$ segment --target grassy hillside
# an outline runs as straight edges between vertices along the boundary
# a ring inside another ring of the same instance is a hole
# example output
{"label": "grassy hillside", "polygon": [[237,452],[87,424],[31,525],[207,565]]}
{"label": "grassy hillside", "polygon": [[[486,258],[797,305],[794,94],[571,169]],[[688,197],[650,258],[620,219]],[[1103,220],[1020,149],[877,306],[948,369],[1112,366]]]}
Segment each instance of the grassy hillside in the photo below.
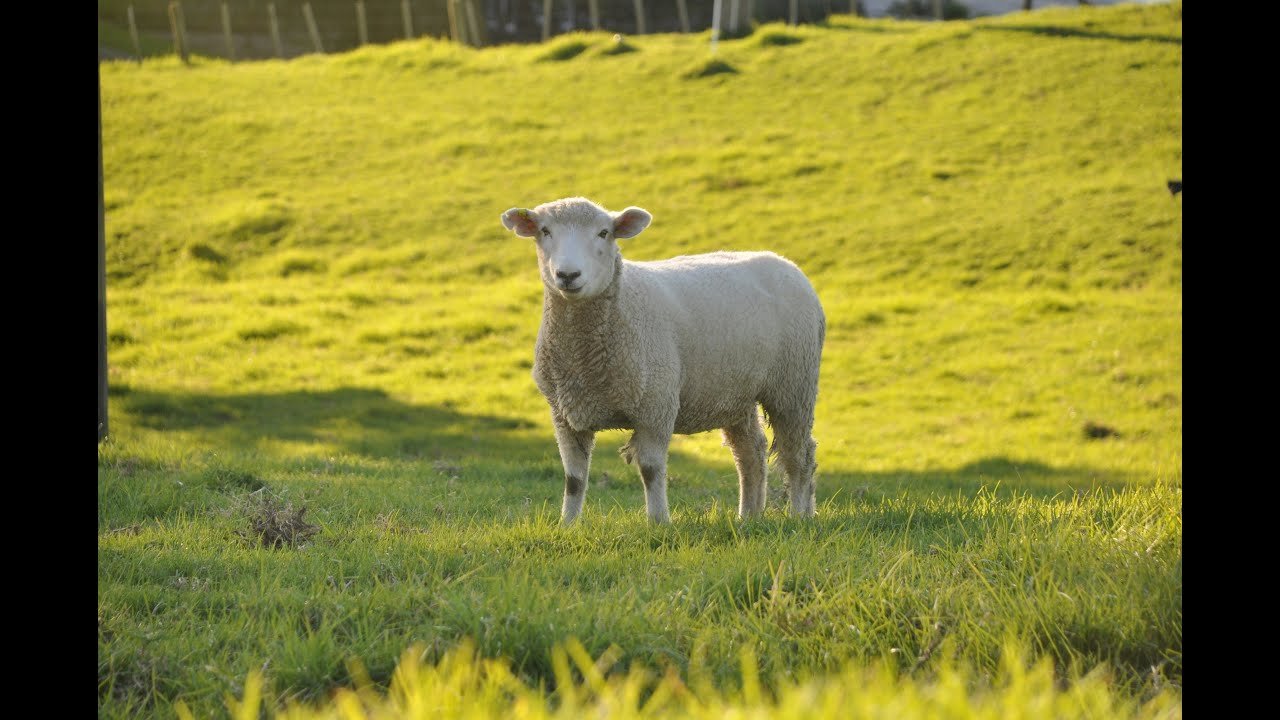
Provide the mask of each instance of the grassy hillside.
{"label": "grassy hillside", "polygon": [[[884,657],[925,681],[944,640],[980,677],[994,671],[1007,638],[1066,669],[1108,663],[1118,697],[1141,699],[1181,685],[1182,203],[1164,184],[1181,174],[1181,5],[1052,10],[946,25],[835,17],[823,27],[766,26],[708,56],[707,34],[630,37],[619,47],[607,33],[566,35],[547,45],[469,49],[427,39],[285,62],[102,63],[112,437],[99,446],[99,714],[169,713],[175,699],[211,713],[258,668],[270,702],[316,698],[352,680],[345,661],[356,656],[384,683],[404,647],[420,642],[432,660],[468,636],[484,657],[507,657],[519,678],[554,689],[551,646],[575,636],[594,657],[616,643],[621,667],[701,667],[722,686],[737,677],[741,648],[753,650],[765,677],[818,675]],[[582,526],[555,527],[562,477],[545,404],[529,377],[541,297],[532,248],[500,227],[501,211],[571,195],[651,210],[655,223],[622,249],[633,260],[721,249],[774,249],[810,274],[829,317],[817,419],[819,520],[809,525],[785,519],[778,487],[767,518],[738,524],[733,464],[716,433],[676,438],[671,452],[673,528],[645,526],[641,483],[613,452],[626,433],[600,433]],[[295,546],[263,548],[250,520],[285,516],[288,503],[315,527]]]}

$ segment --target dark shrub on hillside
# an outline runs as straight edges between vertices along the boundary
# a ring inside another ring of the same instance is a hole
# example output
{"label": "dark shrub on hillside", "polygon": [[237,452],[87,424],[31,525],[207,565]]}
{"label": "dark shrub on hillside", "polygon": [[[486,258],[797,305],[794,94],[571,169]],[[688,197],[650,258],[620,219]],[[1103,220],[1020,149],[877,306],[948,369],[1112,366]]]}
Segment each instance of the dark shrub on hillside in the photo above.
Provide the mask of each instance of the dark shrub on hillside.
{"label": "dark shrub on hillside", "polygon": [[[933,0],[895,0],[886,10],[887,14],[898,19],[932,19],[934,15]],[[943,0],[943,20],[968,19],[971,15],[970,9],[962,3],[955,0]]]}

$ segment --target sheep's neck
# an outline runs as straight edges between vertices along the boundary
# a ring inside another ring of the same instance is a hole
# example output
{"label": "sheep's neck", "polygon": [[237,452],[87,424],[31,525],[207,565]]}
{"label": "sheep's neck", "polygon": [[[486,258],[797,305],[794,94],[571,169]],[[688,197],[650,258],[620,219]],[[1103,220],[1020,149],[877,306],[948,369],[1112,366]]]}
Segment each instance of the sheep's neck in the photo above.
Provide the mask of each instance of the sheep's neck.
{"label": "sheep's neck", "polygon": [[612,360],[618,349],[612,335],[620,323],[618,296],[621,266],[607,292],[592,299],[569,301],[550,289],[545,289],[542,338],[545,345],[542,349],[546,368],[556,386],[569,397],[583,400],[605,390],[615,372],[611,368]]}
{"label": "sheep's neck", "polygon": [[605,348],[608,332],[616,326],[619,292],[621,287],[623,264],[620,257],[616,257],[612,281],[604,292],[591,299],[570,301],[551,289],[544,286],[544,303],[543,322],[549,332],[544,335],[557,350],[557,354],[602,353]]}
{"label": "sheep's neck", "polygon": [[615,288],[604,295],[584,301],[569,301],[549,289],[544,289],[544,323],[548,332],[544,335],[558,357],[576,362],[590,359],[604,350],[609,330],[613,327],[617,310],[617,299]]}

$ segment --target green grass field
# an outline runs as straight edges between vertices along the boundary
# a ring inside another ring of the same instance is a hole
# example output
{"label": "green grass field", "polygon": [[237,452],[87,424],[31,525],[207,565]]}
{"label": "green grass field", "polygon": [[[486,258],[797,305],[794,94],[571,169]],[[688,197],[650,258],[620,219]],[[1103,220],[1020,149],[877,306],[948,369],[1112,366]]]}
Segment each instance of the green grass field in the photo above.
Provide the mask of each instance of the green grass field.
{"label": "green grass field", "polygon": [[[795,718],[807,702],[833,718],[865,699],[864,717],[1037,717],[1182,716],[1182,200],[1164,186],[1181,175],[1182,3],[1050,10],[963,22],[913,23],[836,16],[818,27],[765,26],[708,54],[708,34],[629,37],[618,53],[608,33],[573,34],[544,45],[469,49],[425,38],[338,55],[237,64],[198,57],[190,68],[169,57],[101,64],[108,279],[110,435],[98,448],[98,704],[100,717],[221,715],[260,680],[263,707],[360,701],[391,716],[434,717],[429,698],[451,696],[450,716],[569,716],[585,703],[620,718],[659,713],[718,718],[726,708]],[[542,302],[533,248],[500,227],[501,211],[570,195],[649,209],[654,225],[622,248],[632,260],[724,249],[772,249],[796,261],[813,279],[829,319],[816,423],[819,518],[790,520],[776,472],[765,518],[736,521],[737,476],[717,433],[678,437],[671,447],[671,527],[647,525],[639,476],[615,454],[626,433],[600,433],[583,518],[571,530],[557,527],[563,477],[546,406],[529,375]],[[267,548],[257,531],[276,519],[293,520],[298,542]],[[381,704],[403,652],[418,647],[397,691]],[[605,655],[607,679],[569,668],[585,669]]]}

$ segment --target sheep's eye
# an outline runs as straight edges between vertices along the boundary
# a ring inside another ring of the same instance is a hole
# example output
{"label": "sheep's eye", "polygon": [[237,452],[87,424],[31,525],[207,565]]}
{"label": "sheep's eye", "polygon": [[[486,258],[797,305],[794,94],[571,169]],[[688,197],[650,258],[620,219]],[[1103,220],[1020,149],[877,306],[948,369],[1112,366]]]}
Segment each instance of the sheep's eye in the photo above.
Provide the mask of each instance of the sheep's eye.
{"label": "sheep's eye", "polygon": [[548,227],[544,227],[541,229],[542,235],[547,236],[551,236],[551,232]]}
{"label": "sheep's eye", "polygon": [[608,234],[608,230],[607,229],[603,229],[597,234],[601,238],[607,238]]}

